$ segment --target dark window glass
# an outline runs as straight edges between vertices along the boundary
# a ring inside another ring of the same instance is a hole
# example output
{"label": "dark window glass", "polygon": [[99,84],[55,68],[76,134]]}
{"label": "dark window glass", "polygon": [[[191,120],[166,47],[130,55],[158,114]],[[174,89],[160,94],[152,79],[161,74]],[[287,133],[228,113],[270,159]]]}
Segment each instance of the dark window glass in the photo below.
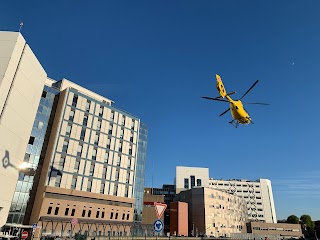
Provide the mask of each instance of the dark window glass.
{"label": "dark window glass", "polygon": [[33,144],[35,140],[35,137],[31,136],[30,136],[28,144],[34,145]]}
{"label": "dark window glass", "polygon": [[54,215],[58,215],[59,211],[59,207],[56,207],[55,210]]}
{"label": "dark window glass", "polygon": [[102,212],[101,218],[104,218],[105,214],[105,212]]}
{"label": "dark window glass", "polygon": [[185,178],[184,181],[184,188],[187,189],[189,188],[189,179]]}
{"label": "dark window glass", "polygon": [[97,211],[96,216],[96,218],[99,218],[100,211]]}
{"label": "dark window glass", "polygon": [[111,212],[110,217],[110,219],[113,219],[113,212]]}
{"label": "dark window glass", "polygon": [[115,219],[118,219],[118,212],[116,212]]}
{"label": "dark window glass", "polygon": [[44,90],[42,93],[42,98],[46,98],[47,94],[46,90],[45,92]]}
{"label": "dark window glass", "polygon": [[190,176],[191,183],[191,187],[192,189],[195,185],[195,176]]}
{"label": "dark window glass", "polygon": [[82,217],[85,217],[86,210],[84,209],[82,212]]}
{"label": "dark window glass", "polygon": [[47,212],[47,214],[51,214],[52,210],[52,208],[53,207],[49,206]]}
{"label": "dark window glass", "polygon": [[91,210],[88,210],[88,217],[91,217]]}
{"label": "dark window glass", "polygon": [[67,216],[69,212],[69,208],[66,208],[65,212],[65,216]]}
{"label": "dark window glass", "polygon": [[75,214],[75,209],[72,209],[71,214],[71,216],[74,216]]}

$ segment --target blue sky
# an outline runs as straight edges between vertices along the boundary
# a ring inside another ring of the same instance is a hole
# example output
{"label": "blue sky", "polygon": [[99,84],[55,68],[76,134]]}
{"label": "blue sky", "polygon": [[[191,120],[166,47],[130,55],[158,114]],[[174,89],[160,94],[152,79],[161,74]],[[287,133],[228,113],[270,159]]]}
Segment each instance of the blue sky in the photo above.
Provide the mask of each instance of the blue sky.
{"label": "blue sky", "polygon": [[[319,124],[320,114],[316,105],[320,84],[320,1],[314,1],[187,1],[166,1],[5,1],[0,6],[0,30],[18,31],[20,21],[24,22],[22,33],[51,78],[56,79],[66,78],[114,100],[116,106],[140,117],[149,127],[146,181],[146,186],[160,187],[173,182],[176,166],[208,167],[212,178],[240,178],[253,180],[266,177],[272,181],[275,204],[278,220],[293,215],[309,214],[315,220],[320,218],[320,197]],[[236,98],[246,91],[257,78],[261,82],[245,97],[246,101],[270,102],[270,106],[245,105],[255,124],[234,129],[228,122],[232,118],[228,114],[218,117],[228,107],[226,103],[206,101],[201,96],[216,96],[214,73],[220,74],[228,91],[237,91]]]}

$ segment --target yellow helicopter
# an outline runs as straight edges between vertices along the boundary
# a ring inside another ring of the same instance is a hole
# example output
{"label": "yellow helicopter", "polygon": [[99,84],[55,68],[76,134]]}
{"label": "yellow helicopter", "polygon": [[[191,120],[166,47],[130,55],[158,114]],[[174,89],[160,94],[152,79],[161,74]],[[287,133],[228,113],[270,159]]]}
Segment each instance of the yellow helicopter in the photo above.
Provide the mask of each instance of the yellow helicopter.
{"label": "yellow helicopter", "polygon": [[[243,124],[247,125],[251,123],[252,124],[253,124],[252,120],[248,113],[245,109],[242,102],[241,101],[252,89],[259,81],[258,79],[244,94],[243,94],[241,98],[237,100],[233,100],[230,96],[231,95],[236,93],[237,92],[233,92],[227,93],[222,82],[221,77],[217,74],[216,73],[216,78],[217,82],[216,87],[218,91],[220,94],[220,96],[214,98],[208,97],[203,97],[201,98],[212,100],[225,102],[229,102],[230,106],[228,109],[219,115],[220,116],[224,115],[226,113],[231,110],[231,113],[233,120],[229,122],[231,124],[237,128],[239,124]],[[266,105],[270,105],[267,103],[244,103],[247,104]],[[220,98],[225,98],[228,100],[222,99]]]}

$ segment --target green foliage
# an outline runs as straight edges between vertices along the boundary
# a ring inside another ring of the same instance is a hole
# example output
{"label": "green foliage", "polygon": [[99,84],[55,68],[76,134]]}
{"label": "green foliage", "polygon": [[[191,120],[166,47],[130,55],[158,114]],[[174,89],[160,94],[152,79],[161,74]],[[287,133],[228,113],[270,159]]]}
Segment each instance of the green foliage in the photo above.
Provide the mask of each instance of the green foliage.
{"label": "green foliage", "polygon": [[304,215],[301,216],[300,219],[301,222],[306,225],[307,229],[314,229],[315,225],[315,223],[314,223],[309,215],[304,214]]}
{"label": "green foliage", "polygon": [[290,215],[287,219],[286,223],[287,222],[288,223],[295,224],[299,224],[299,218],[295,215]]}

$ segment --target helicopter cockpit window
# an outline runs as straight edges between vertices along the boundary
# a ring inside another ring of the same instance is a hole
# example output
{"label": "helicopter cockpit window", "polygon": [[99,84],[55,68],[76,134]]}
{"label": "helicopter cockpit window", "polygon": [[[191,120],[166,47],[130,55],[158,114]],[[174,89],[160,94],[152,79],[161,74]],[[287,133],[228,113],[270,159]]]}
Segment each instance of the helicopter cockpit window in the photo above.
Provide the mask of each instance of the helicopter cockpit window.
{"label": "helicopter cockpit window", "polygon": [[239,109],[238,106],[235,106],[236,109]]}

